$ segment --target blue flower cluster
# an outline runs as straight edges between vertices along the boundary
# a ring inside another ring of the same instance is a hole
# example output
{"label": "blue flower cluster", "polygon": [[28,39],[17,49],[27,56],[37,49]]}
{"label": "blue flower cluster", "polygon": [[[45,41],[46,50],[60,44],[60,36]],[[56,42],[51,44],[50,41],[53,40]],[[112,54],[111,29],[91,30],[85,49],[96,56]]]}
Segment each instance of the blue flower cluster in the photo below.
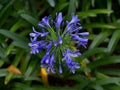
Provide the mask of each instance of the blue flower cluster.
{"label": "blue flower cluster", "polygon": [[62,73],[62,68],[64,65],[68,65],[67,66],[70,71],[70,72],[75,73],[75,69],[76,69],[80,68],[79,63],[75,62],[74,58],[79,56],[82,54],[77,50],[73,50],[74,44],[78,45],[77,46],[77,47],[82,46],[86,48],[86,43],[87,45],[88,39],[85,37],[90,34],[87,32],[81,32],[79,31],[83,28],[82,27],[80,23],[80,20],[79,20],[77,15],[73,15],[71,21],[64,20],[62,16],[62,14],[61,12],[57,14],[55,20],[52,20],[50,16],[46,16],[40,21],[38,25],[41,29],[41,32],[38,32],[33,26],[33,31],[34,32],[30,33],[31,44],[30,42],[29,45],[31,48],[31,52],[29,53],[33,54],[40,53],[42,49],[46,51],[46,53],[43,57],[41,61],[41,67],[47,68],[46,69],[48,73],[50,72],[54,73],[56,72],[55,65],[58,66],[59,73]]}

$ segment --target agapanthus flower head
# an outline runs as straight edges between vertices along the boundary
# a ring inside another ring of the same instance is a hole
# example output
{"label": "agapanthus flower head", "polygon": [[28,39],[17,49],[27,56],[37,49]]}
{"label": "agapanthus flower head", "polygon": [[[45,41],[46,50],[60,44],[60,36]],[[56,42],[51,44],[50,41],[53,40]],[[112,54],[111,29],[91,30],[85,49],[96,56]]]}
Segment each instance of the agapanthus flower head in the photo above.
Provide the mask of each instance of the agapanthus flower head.
{"label": "agapanthus flower head", "polygon": [[55,19],[52,20],[50,16],[46,16],[38,23],[38,27],[42,30],[41,31],[35,30],[34,26],[33,28],[33,32],[31,34],[30,32],[30,37],[31,43],[30,41],[29,45],[31,48],[31,49],[30,53],[32,54],[41,53],[41,50],[43,50],[46,52],[42,59],[41,60],[41,65],[39,66],[46,68],[46,69],[48,73],[50,72],[55,73],[56,71],[60,71],[58,72],[61,73],[63,72],[62,67],[67,66],[70,71],[70,72],[75,73],[75,70],[79,68],[80,68],[80,66],[78,62],[76,62],[74,58],[81,56],[81,54],[79,50],[73,50],[73,47],[76,47],[72,45],[77,45],[77,46],[78,47],[82,46],[86,48],[86,46],[88,41],[89,40],[85,37],[90,34],[87,32],[81,32],[82,27],[80,23],[80,21],[77,15],[73,15],[71,20],[69,21],[63,19],[62,14],[61,12],[57,14]]}

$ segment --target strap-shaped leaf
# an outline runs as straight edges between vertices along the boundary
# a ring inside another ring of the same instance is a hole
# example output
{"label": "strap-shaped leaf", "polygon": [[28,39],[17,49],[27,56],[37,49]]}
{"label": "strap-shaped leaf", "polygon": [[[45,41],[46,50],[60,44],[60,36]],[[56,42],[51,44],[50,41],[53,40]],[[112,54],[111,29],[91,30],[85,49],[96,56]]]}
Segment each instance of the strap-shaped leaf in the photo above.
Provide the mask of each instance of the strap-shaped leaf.
{"label": "strap-shaped leaf", "polygon": [[13,0],[9,1],[9,2],[4,8],[4,10],[3,8],[0,14],[0,19],[4,14],[10,7],[15,1],[16,0]]}
{"label": "strap-shaped leaf", "polygon": [[47,2],[51,5],[49,6],[54,7],[55,5],[55,1],[53,0],[47,0]]}
{"label": "strap-shaped leaf", "polygon": [[98,15],[96,14],[110,14],[114,11],[106,9],[95,9],[93,10],[86,10],[88,11],[79,12],[77,13],[79,17],[83,18],[88,17],[94,17]]}
{"label": "strap-shaped leaf", "polygon": [[70,0],[69,5],[68,14],[69,16],[76,12],[76,1],[78,0]]}
{"label": "strap-shaped leaf", "polygon": [[120,30],[116,30],[113,34],[111,39],[110,40],[107,48],[107,52],[112,53],[116,47],[117,44],[120,39]]}
{"label": "strap-shaped leaf", "polygon": [[105,74],[110,75],[120,76],[120,69],[114,68],[107,68],[109,69],[105,68],[107,69],[98,69],[98,71]]}
{"label": "strap-shaped leaf", "polygon": [[28,44],[29,43],[27,38],[21,36],[15,33],[11,32],[7,30],[0,29],[0,34],[1,34],[7,37],[12,39],[14,42],[13,44],[19,47],[23,48],[27,50],[29,49]]}
{"label": "strap-shaped leaf", "polygon": [[120,56],[107,56],[109,57],[104,57],[98,60],[96,60],[93,62],[92,62],[89,64],[88,65],[89,68],[94,68],[104,65],[111,64],[120,63]]}
{"label": "strap-shaped leaf", "polygon": [[110,33],[111,32],[102,32],[97,36],[96,37],[93,41],[89,48],[91,49],[96,47],[100,45]]}
{"label": "strap-shaped leaf", "polygon": [[83,23],[83,28],[86,28],[84,29],[89,28],[97,28],[110,29],[116,29],[116,26],[110,24],[100,23],[99,23],[95,22],[97,23],[84,24]]}
{"label": "strap-shaped leaf", "polygon": [[[17,67],[18,63],[19,64],[23,54],[23,51],[18,50],[15,57],[13,62],[12,63],[13,65]],[[6,84],[11,80],[14,75],[13,73],[8,73],[5,78],[4,84],[5,83]]]}
{"label": "strap-shaped leaf", "polygon": [[39,62],[36,60],[32,60],[29,65],[25,73],[25,76],[30,76],[35,68],[37,63]]}
{"label": "strap-shaped leaf", "polygon": [[6,76],[7,72],[8,73],[7,69],[0,69],[0,77],[2,77]]}
{"label": "strap-shaped leaf", "polygon": [[90,49],[86,51],[85,51],[81,57],[86,58],[93,55],[97,54],[104,53],[106,52],[106,48],[92,48],[94,49]]}
{"label": "strap-shaped leaf", "polygon": [[35,26],[37,26],[39,21],[33,17],[27,14],[22,13],[22,14],[19,15],[28,22]]}

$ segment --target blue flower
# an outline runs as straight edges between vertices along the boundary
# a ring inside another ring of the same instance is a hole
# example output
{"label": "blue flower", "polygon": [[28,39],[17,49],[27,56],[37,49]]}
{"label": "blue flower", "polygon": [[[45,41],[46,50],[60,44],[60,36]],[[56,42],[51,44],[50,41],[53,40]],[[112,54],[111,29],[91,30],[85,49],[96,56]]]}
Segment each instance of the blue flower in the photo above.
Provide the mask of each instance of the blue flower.
{"label": "blue flower", "polygon": [[[81,31],[82,27],[80,23],[80,21],[77,15],[73,15],[71,20],[69,21],[66,20],[65,22],[63,19],[62,14],[61,12],[57,14],[55,19],[51,19],[50,16],[46,16],[40,21],[38,25],[41,30],[41,32],[37,31],[33,26],[33,31],[34,32],[30,33],[30,37],[31,43],[30,41],[29,45],[31,48],[30,54],[36,54],[41,52],[42,50],[45,51],[45,55],[42,57],[41,61],[40,66],[46,68],[46,70],[49,74],[50,72],[54,73],[58,71],[60,74],[64,71],[62,69],[65,65],[71,71],[69,72],[75,73],[75,70],[80,68],[80,67],[79,63],[74,60],[74,58],[82,56],[80,55],[82,54],[78,51],[80,50],[73,50],[72,48],[77,46],[70,46],[76,44],[77,44],[78,47],[82,46],[86,48],[86,47],[88,40],[86,37],[87,36],[90,34],[87,32],[83,32]],[[56,68],[54,67],[57,66]]]}
{"label": "blue flower", "polygon": [[54,58],[54,54],[52,54],[50,59],[49,60],[47,71],[49,73],[50,72],[55,73],[54,65],[55,61]]}
{"label": "blue flower", "polygon": [[31,41],[36,41],[38,39],[36,38],[40,36],[43,37],[49,34],[49,32],[45,32],[41,33],[42,32],[37,32],[33,26],[32,28],[34,32],[35,33],[30,33]]}
{"label": "blue flower", "polygon": [[46,64],[48,64],[50,59],[50,52],[47,52],[44,56],[41,61],[41,67],[46,67]]}
{"label": "blue flower", "polygon": [[48,28],[49,27],[50,28],[51,27],[49,22],[50,18],[50,16],[45,16],[42,20],[38,25],[39,26],[42,28]]}
{"label": "blue flower", "polygon": [[[71,34],[71,36],[73,39],[74,40],[75,40],[78,46],[84,46],[82,47],[86,48],[86,43],[87,45],[88,39],[86,38],[82,38],[75,34]],[[84,32],[84,34],[85,34],[85,33]],[[83,34],[82,35],[83,37]]]}
{"label": "blue flower", "polygon": [[81,24],[80,23],[80,19],[79,21],[78,16],[74,16],[73,14],[72,19],[69,23],[67,20],[67,29],[65,35],[66,33],[70,33],[70,34],[75,32],[75,33],[80,31],[82,28]]}
{"label": "blue flower", "polygon": [[68,49],[67,49],[63,55],[64,56],[62,60],[65,61],[66,61],[66,63],[68,67],[72,73],[75,73],[75,69],[76,69],[80,68],[79,64],[72,60],[72,57],[77,57],[81,55],[81,53],[77,51],[72,50],[72,51]]}
{"label": "blue flower", "polygon": [[81,20],[79,20],[77,15],[72,15],[72,19],[69,23],[69,25],[74,23],[75,24],[79,22]]}
{"label": "blue flower", "polygon": [[50,55],[50,53],[48,51],[42,59],[41,62],[41,67],[47,68],[47,72],[49,73],[50,72],[55,73],[54,65],[55,61],[54,58],[54,54]]}
{"label": "blue flower", "polygon": [[62,17],[62,13],[60,13],[62,12],[58,13],[57,18],[56,16],[55,23],[56,29],[60,29],[60,26],[63,19]]}
{"label": "blue flower", "polygon": [[79,63],[78,63],[74,61],[70,61],[72,62],[67,62],[67,65],[70,70],[70,72],[75,73],[75,69],[79,69],[80,68]]}
{"label": "blue flower", "polygon": [[77,57],[81,55],[81,53],[79,51],[71,50],[68,49],[66,50],[65,51],[63,54],[64,57],[63,60],[68,60],[68,58],[73,57]]}
{"label": "blue flower", "polygon": [[49,52],[52,46],[52,42],[49,42],[48,45],[46,45],[47,52],[48,50]]}
{"label": "blue flower", "polygon": [[29,44],[29,45],[32,49],[30,53],[33,54],[39,53],[47,44],[47,42],[40,40],[42,41],[34,41],[30,43]]}
{"label": "blue flower", "polygon": [[31,42],[32,41],[36,41],[37,37],[40,36],[40,33],[36,31],[34,27],[32,27],[32,28],[34,32],[35,33],[30,33]]}
{"label": "blue flower", "polygon": [[83,32],[81,33],[76,33],[79,35],[84,36],[88,36],[89,34],[89,32]]}

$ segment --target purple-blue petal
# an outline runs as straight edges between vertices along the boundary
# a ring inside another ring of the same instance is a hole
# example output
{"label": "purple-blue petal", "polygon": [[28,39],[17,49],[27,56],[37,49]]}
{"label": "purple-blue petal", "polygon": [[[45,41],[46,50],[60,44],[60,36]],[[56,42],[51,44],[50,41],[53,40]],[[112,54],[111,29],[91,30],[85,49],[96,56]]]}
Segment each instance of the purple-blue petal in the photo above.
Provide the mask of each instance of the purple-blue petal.
{"label": "purple-blue petal", "polygon": [[30,33],[30,38],[32,42],[37,40],[37,37],[40,36],[41,33],[36,31],[34,27],[32,27],[32,28],[34,32],[35,33]]}
{"label": "purple-blue petal", "polygon": [[83,33],[78,33],[78,35],[84,36],[88,36],[89,34],[89,32],[81,32]]}
{"label": "purple-blue petal", "polygon": [[67,49],[63,55],[63,59],[61,60],[66,61],[66,63],[68,67],[70,70],[70,72],[75,73],[75,69],[76,69],[80,68],[79,64],[71,59],[73,58],[71,57],[76,57],[80,55],[82,55],[77,51]]}
{"label": "purple-blue petal", "polygon": [[48,28],[49,27],[50,28],[51,27],[49,21],[50,21],[50,17],[49,16],[45,16],[42,20],[38,25],[39,26],[42,28]]}
{"label": "purple-blue petal", "polygon": [[80,21],[77,15],[73,15],[72,18],[72,19],[69,23],[69,24],[76,23]]}
{"label": "purple-blue petal", "polygon": [[80,37],[79,36],[75,34],[71,34],[72,39],[77,40],[79,40]]}
{"label": "purple-blue petal", "polygon": [[48,51],[44,56],[41,61],[41,66],[43,63],[43,65],[47,63],[45,62],[49,62],[50,58],[50,53]]}
{"label": "purple-blue petal", "polygon": [[60,26],[63,19],[62,17],[62,13],[60,13],[62,12],[58,13],[58,15],[57,15],[55,24],[57,29],[60,29]]}
{"label": "purple-blue petal", "polygon": [[44,45],[45,47],[47,43],[43,41],[36,41],[29,43],[30,48],[31,46],[31,52],[29,53],[34,54],[35,54],[39,52],[40,52],[40,50],[44,48]]}
{"label": "purple-blue petal", "polygon": [[41,37],[43,37],[49,34],[49,32],[43,32],[45,33],[41,33]]}
{"label": "purple-blue petal", "polygon": [[52,54],[49,60],[47,71],[49,73],[50,72],[55,73],[54,64],[55,62],[54,58],[54,54]]}
{"label": "purple-blue petal", "polygon": [[46,48],[48,52],[50,50],[52,46],[52,42],[50,42],[50,44],[49,42],[47,46],[46,44]]}

